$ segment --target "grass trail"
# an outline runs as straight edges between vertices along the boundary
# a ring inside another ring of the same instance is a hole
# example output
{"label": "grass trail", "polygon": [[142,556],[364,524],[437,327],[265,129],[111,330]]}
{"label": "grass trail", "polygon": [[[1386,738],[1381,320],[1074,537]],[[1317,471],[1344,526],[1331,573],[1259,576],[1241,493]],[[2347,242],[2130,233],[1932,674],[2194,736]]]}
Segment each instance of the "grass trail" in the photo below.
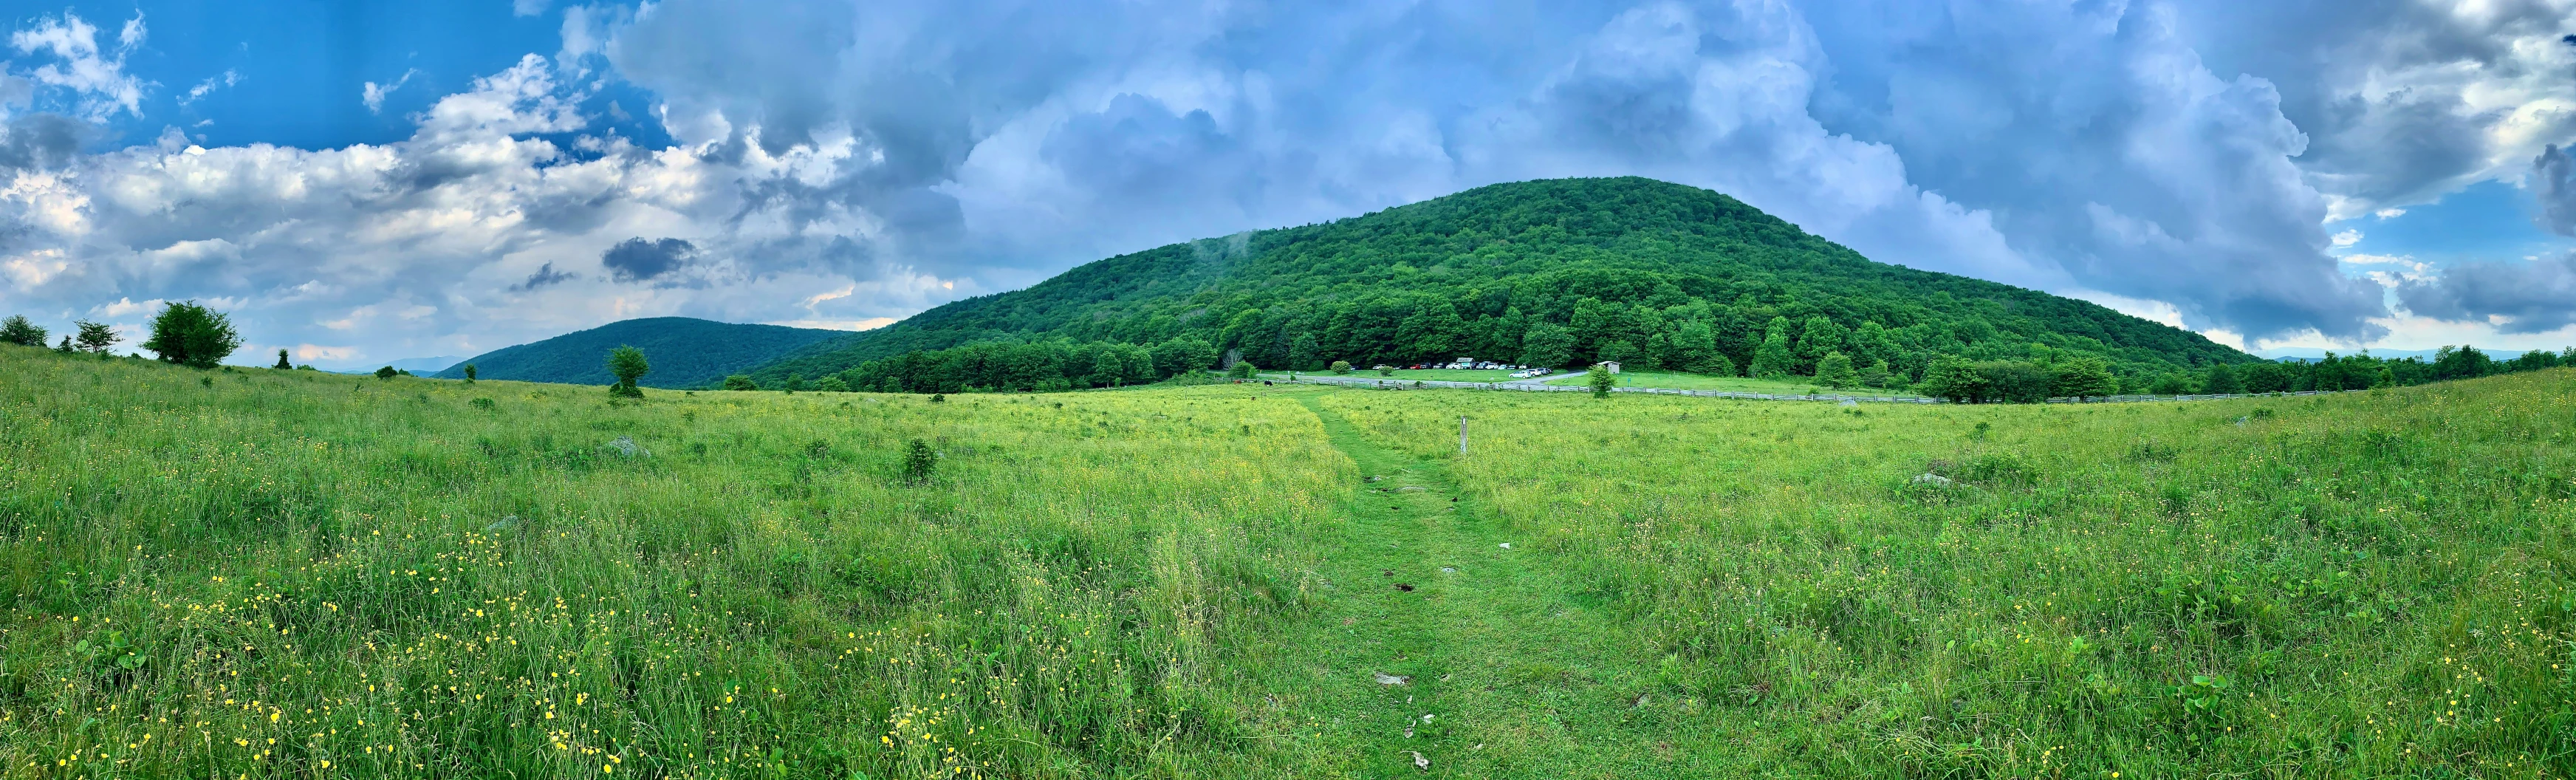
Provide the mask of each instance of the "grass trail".
{"label": "grass trail", "polygon": [[[1488,513],[1462,500],[1441,463],[1382,448],[1318,401],[1320,392],[1298,398],[1320,419],[1332,445],[1353,461],[1362,477],[1351,493],[1341,533],[1317,540],[1324,574],[1337,592],[1322,616],[1323,630],[1288,639],[1292,653],[1313,659],[1312,681],[1286,674],[1277,695],[1285,708],[1304,709],[1353,753],[1348,765],[1314,768],[1357,777],[1418,777],[1413,751],[1432,761],[1429,777],[1623,777],[1686,770],[1701,776],[1730,766],[1726,735],[1692,699],[1670,695],[1654,653],[1551,572],[1544,553],[1500,547],[1514,538]],[[1410,677],[1408,685],[1379,684],[1380,673]]]}

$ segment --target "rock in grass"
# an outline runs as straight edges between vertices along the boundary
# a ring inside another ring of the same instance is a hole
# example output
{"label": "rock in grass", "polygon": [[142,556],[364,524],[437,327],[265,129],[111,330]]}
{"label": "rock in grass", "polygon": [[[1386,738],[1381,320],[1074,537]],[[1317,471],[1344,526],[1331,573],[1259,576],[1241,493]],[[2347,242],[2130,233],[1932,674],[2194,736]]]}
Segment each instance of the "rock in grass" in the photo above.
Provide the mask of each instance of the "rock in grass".
{"label": "rock in grass", "polygon": [[649,456],[651,452],[640,447],[628,436],[620,436],[603,446],[615,451],[622,456],[630,457]]}
{"label": "rock in grass", "polygon": [[1426,488],[1415,486],[1403,486],[1397,491],[1403,493],[1410,493],[1425,492]]}
{"label": "rock in grass", "polygon": [[521,521],[516,515],[509,515],[488,525],[483,531],[488,534],[505,533],[516,529]]}
{"label": "rock in grass", "polygon": [[1409,676],[1392,675],[1380,672],[1373,672],[1374,679],[1379,684],[1392,686],[1409,684]]}
{"label": "rock in grass", "polygon": [[1413,756],[1414,763],[1418,770],[1427,771],[1431,764],[1430,760],[1417,751],[1406,751]]}
{"label": "rock in grass", "polygon": [[1507,542],[1505,543],[1500,543],[1499,546],[1500,549],[1508,550],[1512,549],[1512,544]]}
{"label": "rock in grass", "polygon": [[1951,479],[1932,473],[1926,473],[1913,478],[1910,482],[1914,484],[1927,484],[1939,486],[1949,486],[1954,483]]}

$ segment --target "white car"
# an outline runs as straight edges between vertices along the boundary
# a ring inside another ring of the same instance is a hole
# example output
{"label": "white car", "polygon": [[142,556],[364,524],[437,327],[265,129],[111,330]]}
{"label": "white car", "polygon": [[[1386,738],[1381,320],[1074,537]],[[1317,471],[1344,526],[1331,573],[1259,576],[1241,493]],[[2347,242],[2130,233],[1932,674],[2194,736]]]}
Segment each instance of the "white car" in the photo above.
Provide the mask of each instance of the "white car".
{"label": "white car", "polygon": [[1511,377],[1517,379],[1527,378],[1533,376],[1532,372],[1526,371],[1521,371],[1510,374]]}

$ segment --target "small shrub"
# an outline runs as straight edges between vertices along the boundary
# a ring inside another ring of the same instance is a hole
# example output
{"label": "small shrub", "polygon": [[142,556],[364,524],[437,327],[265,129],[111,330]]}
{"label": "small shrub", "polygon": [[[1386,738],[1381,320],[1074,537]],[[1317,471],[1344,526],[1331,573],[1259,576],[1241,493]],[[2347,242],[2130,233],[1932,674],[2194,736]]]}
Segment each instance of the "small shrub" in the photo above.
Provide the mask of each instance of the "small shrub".
{"label": "small shrub", "polygon": [[929,402],[934,403],[945,403],[945,398],[944,394],[939,394],[935,393],[929,398]]}
{"label": "small shrub", "polygon": [[397,370],[388,365],[380,368],[373,372],[375,377],[381,380],[389,380],[400,374]]}
{"label": "small shrub", "polygon": [[1337,360],[1330,364],[1330,369],[1333,373],[1346,375],[1352,372],[1352,365],[1347,361]]}
{"label": "small shrub", "polygon": [[902,478],[905,483],[915,485],[926,484],[931,478],[937,465],[938,455],[925,440],[913,439],[907,443],[902,465]]}
{"label": "small shrub", "polygon": [[472,406],[480,410],[488,412],[493,411],[496,405],[492,399],[478,397],[469,402]]}

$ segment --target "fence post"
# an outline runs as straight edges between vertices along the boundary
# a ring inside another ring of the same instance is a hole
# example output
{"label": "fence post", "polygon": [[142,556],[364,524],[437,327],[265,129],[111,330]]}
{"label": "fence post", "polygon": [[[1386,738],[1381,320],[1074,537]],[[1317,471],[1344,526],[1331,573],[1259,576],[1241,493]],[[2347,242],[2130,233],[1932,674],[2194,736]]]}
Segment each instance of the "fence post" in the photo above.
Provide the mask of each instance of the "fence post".
{"label": "fence post", "polygon": [[1469,438],[1468,433],[1468,418],[1462,414],[1459,419],[1459,454],[1462,456],[1467,455]]}

